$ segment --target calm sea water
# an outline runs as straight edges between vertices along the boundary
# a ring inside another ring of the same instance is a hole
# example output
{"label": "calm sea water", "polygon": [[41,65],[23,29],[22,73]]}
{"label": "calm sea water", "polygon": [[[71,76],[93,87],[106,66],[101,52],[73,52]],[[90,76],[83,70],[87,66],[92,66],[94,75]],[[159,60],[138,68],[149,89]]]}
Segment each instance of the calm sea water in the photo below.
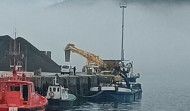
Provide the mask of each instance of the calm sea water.
{"label": "calm sea water", "polygon": [[160,74],[156,75],[146,75],[142,76],[139,80],[140,83],[142,83],[143,92],[143,96],[141,100],[142,101],[135,102],[130,104],[128,103],[118,103],[120,104],[112,103],[99,103],[101,104],[87,102],[80,106],[75,106],[73,110],[76,111],[90,111],[88,110],[95,111],[102,111],[100,110],[109,111],[190,111],[190,89],[189,84],[190,86],[187,76],[183,75],[179,76],[167,76],[163,74],[159,75]]}

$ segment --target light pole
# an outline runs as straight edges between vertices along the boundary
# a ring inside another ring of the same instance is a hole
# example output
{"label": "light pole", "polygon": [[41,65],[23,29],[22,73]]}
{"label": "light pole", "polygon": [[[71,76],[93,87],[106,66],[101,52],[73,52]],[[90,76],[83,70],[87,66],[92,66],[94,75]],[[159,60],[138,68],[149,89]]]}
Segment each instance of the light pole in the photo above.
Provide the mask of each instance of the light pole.
{"label": "light pole", "polygon": [[122,38],[121,51],[121,61],[124,61],[124,52],[123,43],[124,29],[124,8],[128,7],[125,5],[121,5],[120,8],[122,8]]}

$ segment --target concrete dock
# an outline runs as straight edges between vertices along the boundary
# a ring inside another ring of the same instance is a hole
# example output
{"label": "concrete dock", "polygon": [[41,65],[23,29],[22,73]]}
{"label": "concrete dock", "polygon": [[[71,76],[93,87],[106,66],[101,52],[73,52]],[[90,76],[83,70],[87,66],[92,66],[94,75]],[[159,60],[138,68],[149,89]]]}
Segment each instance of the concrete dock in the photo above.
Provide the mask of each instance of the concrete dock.
{"label": "concrete dock", "polygon": [[[54,73],[42,72],[41,75],[34,75],[34,73],[30,73],[26,75],[26,80],[32,81],[33,82],[35,86],[35,90],[40,94],[44,96],[48,95],[47,94],[47,90],[49,85],[52,85],[55,78],[55,75],[58,75],[58,81],[60,85],[64,86],[64,87],[69,89],[69,93],[71,93],[78,97],[79,96],[87,96],[89,93],[90,87],[97,86],[98,84],[98,76],[96,75],[87,75],[86,73],[78,72],[77,71],[76,75],[70,74],[72,75],[66,74],[62,75],[59,73]],[[5,77],[12,77],[12,72],[8,71],[0,71],[0,81]]]}
{"label": "concrete dock", "polygon": [[[77,96],[85,96],[89,94],[89,91],[90,87],[97,86],[98,84],[98,76],[94,75],[89,75],[82,73],[78,73],[75,75],[71,75],[67,74],[63,75],[57,74],[59,75],[59,79],[58,80],[60,84],[60,85],[64,86],[64,87],[69,89],[69,93],[71,93]],[[44,74],[40,76],[34,76],[27,79],[30,79],[30,81],[34,82],[35,88],[38,93],[45,96],[47,94],[47,90],[48,86],[53,84],[53,81],[55,77],[56,73],[54,74]]]}

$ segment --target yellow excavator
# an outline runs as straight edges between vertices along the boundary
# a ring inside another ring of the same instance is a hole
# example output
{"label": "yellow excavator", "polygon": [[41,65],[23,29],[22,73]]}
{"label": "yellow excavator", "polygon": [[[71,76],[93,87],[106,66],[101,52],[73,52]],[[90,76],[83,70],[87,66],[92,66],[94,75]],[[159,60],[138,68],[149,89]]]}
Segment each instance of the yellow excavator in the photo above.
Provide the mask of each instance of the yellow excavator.
{"label": "yellow excavator", "polygon": [[[87,66],[86,64],[83,68],[83,72],[87,72],[87,74],[92,74],[92,72],[99,73],[101,70],[101,75],[100,80],[101,82],[106,81],[104,82],[109,81],[116,82],[121,80],[120,76],[111,74],[111,72],[112,71],[106,71],[107,67],[106,63],[104,63],[104,61],[98,56],[92,53],[82,50],[78,48],[76,48],[74,44],[70,44],[69,42],[65,48],[65,60],[66,62],[70,62],[70,52],[76,53],[82,56],[87,59]],[[109,72],[110,72],[110,73],[106,73]]]}
{"label": "yellow excavator", "polygon": [[100,68],[104,68],[106,65],[100,57],[92,53],[82,50],[78,48],[76,48],[74,44],[70,44],[69,42],[65,48],[65,61],[68,62],[70,61],[70,51],[73,51],[71,52],[76,53],[82,56],[87,59],[87,66],[86,64],[84,68],[90,69],[95,68],[92,70],[95,70],[95,72],[100,71]]}

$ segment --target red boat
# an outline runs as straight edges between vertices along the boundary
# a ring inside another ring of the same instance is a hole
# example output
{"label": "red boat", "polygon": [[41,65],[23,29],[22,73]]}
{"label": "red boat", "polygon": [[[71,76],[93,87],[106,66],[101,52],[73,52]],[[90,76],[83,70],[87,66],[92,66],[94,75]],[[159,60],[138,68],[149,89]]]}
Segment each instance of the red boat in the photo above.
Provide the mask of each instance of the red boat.
{"label": "red boat", "polygon": [[[10,76],[5,75],[5,77],[0,76],[0,111],[45,111],[45,107],[47,103],[47,101],[46,97],[44,97],[35,92],[34,83],[26,80],[26,76],[23,69],[22,68],[24,57],[24,55],[20,53],[20,47],[20,43],[18,46],[16,43],[16,33],[15,31],[15,35],[14,44],[10,43],[10,46],[14,45],[13,49],[11,46],[10,49],[9,56],[10,66],[11,70],[13,68],[11,76],[9,75]],[[17,49],[16,45],[17,46],[19,47],[18,49]]]}
{"label": "red boat", "polygon": [[11,77],[3,77],[1,81],[0,82],[0,111],[45,111],[45,106],[47,102],[46,97],[44,97],[35,92],[34,86],[33,82],[27,81],[26,82],[24,74],[20,74],[23,76],[19,76],[16,70],[13,70],[13,76]]}

